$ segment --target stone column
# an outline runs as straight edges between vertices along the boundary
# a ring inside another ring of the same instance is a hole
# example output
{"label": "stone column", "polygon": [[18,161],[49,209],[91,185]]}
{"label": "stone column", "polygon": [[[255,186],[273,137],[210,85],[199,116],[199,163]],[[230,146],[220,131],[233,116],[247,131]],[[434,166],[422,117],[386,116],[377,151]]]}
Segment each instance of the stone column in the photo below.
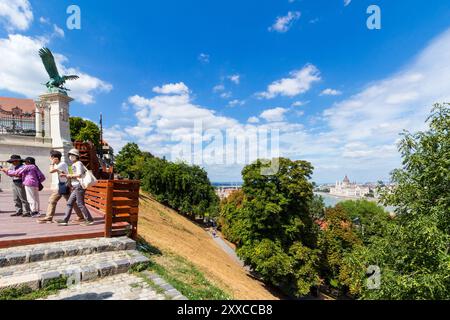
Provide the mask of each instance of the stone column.
{"label": "stone column", "polygon": [[[63,153],[63,161],[66,161],[68,151],[72,148],[72,144],[70,134],[69,115],[70,103],[73,99],[62,93],[50,93],[39,96],[41,101],[48,106],[49,120],[49,134],[52,141],[52,148]],[[47,129],[46,130],[46,136],[48,136]]]}
{"label": "stone column", "polygon": [[39,104],[36,104],[35,117],[35,123],[36,137],[38,138],[42,138],[42,113],[41,113]]}

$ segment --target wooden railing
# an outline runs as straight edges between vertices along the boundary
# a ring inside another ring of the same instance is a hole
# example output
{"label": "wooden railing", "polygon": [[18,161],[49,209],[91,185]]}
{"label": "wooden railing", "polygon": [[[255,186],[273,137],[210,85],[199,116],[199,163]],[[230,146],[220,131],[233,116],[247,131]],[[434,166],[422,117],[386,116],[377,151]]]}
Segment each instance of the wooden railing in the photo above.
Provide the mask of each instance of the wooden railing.
{"label": "wooden railing", "polygon": [[139,199],[140,181],[122,180],[101,180],[95,185],[87,190],[85,199],[86,204],[100,211],[105,214],[105,236],[107,238],[127,235],[134,239],[137,239],[137,229],[139,209]]}

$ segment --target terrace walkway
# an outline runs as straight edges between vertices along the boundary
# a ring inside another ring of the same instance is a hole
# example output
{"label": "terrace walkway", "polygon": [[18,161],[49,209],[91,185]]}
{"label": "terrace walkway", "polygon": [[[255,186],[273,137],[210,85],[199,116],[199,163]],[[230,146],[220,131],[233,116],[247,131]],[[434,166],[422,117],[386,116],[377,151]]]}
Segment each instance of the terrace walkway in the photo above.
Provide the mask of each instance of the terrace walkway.
{"label": "terrace walkway", "polygon": [[[18,246],[59,241],[96,238],[104,236],[105,224],[104,214],[98,210],[88,207],[95,220],[95,225],[86,227],[81,226],[77,223],[72,223],[66,227],[61,227],[54,223],[50,224],[38,224],[35,218],[9,217],[14,211],[14,205],[11,191],[0,192],[0,248],[7,248],[13,246]],[[43,191],[40,193],[41,207],[41,213],[44,215],[47,208],[48,201],[51,191]],[[55,219],[63,218],[66,202],[63,198],[58,204]],[[72,219],[77,217],[74,212]]]}

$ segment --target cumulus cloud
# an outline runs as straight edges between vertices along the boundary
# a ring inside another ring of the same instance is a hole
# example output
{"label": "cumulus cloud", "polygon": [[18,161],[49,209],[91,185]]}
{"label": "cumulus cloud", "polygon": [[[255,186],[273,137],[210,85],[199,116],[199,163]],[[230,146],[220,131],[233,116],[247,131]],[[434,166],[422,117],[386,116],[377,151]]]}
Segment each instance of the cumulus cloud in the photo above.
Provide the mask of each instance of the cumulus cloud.
{"label": "cumulus cloud", "polygon": [[[315,168],[314,179],[320,182],[332,182],[343,177],[345,173],[351,174],[351,179],[362,182],[387,179],[391,170],[401,165],[400,158],[396,148],[400,133],[404,128],[413,131],[425,129],[425,121],[433,103],[441,101],[450,101],[450,92],[447,87],[450,82],[450,29],[434,40],[408,64],[400,68],[398,72],[381,79],[373,81],[355,95],[337,102],[315,118],[307,128],[300,124],[286,121],[286,114],[290,109],[278,108],[266,110],[257,116],[253,116],[243,123],[233,118],[221,116],[211,109],[194,103],[189,94],[175,95],[160,95],[150,98],[139,96],[130,97],[128,104],[135,108],[136,126],[113,128],[121,139],[136,141],[145,149],[161,155],[169,155],[174,141],[192,138],[195,134],[192,129],[194,122],[198,119],[202,121],[206,130],[211,129],[230,130],[246,132],[256,129],[276,129],[280,131],[281,155],[295,159],[302,159],[312,162]],[[239,178],[242,166],[226,167],[216,166],[206,167],[212,179],[218,181]]]}
{"label": "cumulus cloud", "polygon": [[[30,98],[35,98],[40,94],[45,93],[45,88],[42,84],[46,83],[48,76],[38,54],[38,50],[43,47],[49,45],[50,39],[45,37],[35,38],[17,34],[10,35],[6,38],[0,38],[0,71],[0,89],[20,94]],[[80,76],[79,80],[69,82],[67,85],[71,90],[70,95],[83,104],[89,104],[95,102],[94,95],[98,92],[108,92],[112,90],[112,85],[100,79],[90,75],[74,67],[68,67],[68,59],[63,55],[54,52],[55,58],[60,74],[76,74]]]}
{"label": "cumulus cloud", "polygon": [[290,106],[295,107],[301,107],[306,105],[310,102],[306,101],[297,101],[291,104],[293,105]]}
{"label": "cumulus cloud", "polygon": [[166,84],[160,87],[155,87],[153,88],[153,92],[160,94],[185,94],[189,93],[189,89],[188,88],[183,82],[179,82],[179,83],[170,84]]}
{"label": "cumulus cloud", "polygon": [[214,92],[216,93],[225,91],[225,86],[223,84],[219,84],[219,85],[214,86],[213,91]]}
{"label": "cumulus cloud", "polygon": [[290,77],[281,79],[276,81],[269,85],[266,91],[258,94],[256,95],[261,98],[271,99],[281,95],[281,96],[294,97],[305,92],[309,91],[313,84],[321,80],[320,71],[313,64],[309,64],[301,69],[290,72]]}
{"label": "cumulus cloud", "polygon": [[33,20],[33,14],[31,5],[28,0],[0,0],[0,21],[5,27],[7,31],[11,31],[18,30],[23,31],[27,30],[30,26]]}
{"label": "cumulus cloud", "polygon": [[235,75],[228,76],[228,79],[232,82],[237,85],[240,83],[240,76],[239,74],[235,74]]}
{"label": "cumulus cloud", "polygon": [[269,27],[269,31],[279,32],[280,33],[284,33],[286,32],[292,27],[293,23],[299,19],[301,15],[301,13],[297,11],[295,12],[290,11],[284,16],[279,16],[271,27]]}
{"label": "cumulus cloud", "polygon": [[59,27],[55,24],[53,25],[54,35],[55,35],[59,37],[64,38],[65,34],[64,30]]}
{"label": "cumulus cloud", "polygon": [[252,117],[250,117],[247,122],[250,123],[255,124],[260,122],[259,118],[254,116]]}
{"label": "cumulus cloud", "polygon": [[228,105],[231,107],[242,106],[245,104],[245,101],[239,100],[240,99],[236,99],[231,101],[230,101]]}
{"label": "cumulus cloud", "polygon": [[201,53],[200,55],[199,53],[198,59],[201,63],[208,64],[210,61],[210,55],[205,53]]}
{"label": "cumulus cloud", "polygon": [[329,88],[326,89],[321,92],[322,97],[323,96],[338,96],[342,94],[342,92],[338,90]]}
{"label": "cumulus cloud", "polygon": [[264,119],[269,122],[279,122],[284,120],[285,119],[285,115],[288,110],[288,109],[283,108],[280,107],[276,108],[275,108],[267,110],[261,113],[260,117]]}

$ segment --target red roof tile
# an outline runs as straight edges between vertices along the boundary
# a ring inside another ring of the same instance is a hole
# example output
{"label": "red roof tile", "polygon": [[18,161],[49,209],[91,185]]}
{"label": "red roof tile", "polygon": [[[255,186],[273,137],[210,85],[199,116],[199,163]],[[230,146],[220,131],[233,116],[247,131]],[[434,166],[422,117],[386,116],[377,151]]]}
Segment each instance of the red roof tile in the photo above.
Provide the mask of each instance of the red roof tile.
{"label": "red roof tile", "polygon": [[11,112],[13,108],[17,108],[21,109],[23,113],[34,113],[36,108],[36,106],[34,100],[30,99],[20,99],[16,98],[0,97],[0,108],[4,110],[5,111]]}

